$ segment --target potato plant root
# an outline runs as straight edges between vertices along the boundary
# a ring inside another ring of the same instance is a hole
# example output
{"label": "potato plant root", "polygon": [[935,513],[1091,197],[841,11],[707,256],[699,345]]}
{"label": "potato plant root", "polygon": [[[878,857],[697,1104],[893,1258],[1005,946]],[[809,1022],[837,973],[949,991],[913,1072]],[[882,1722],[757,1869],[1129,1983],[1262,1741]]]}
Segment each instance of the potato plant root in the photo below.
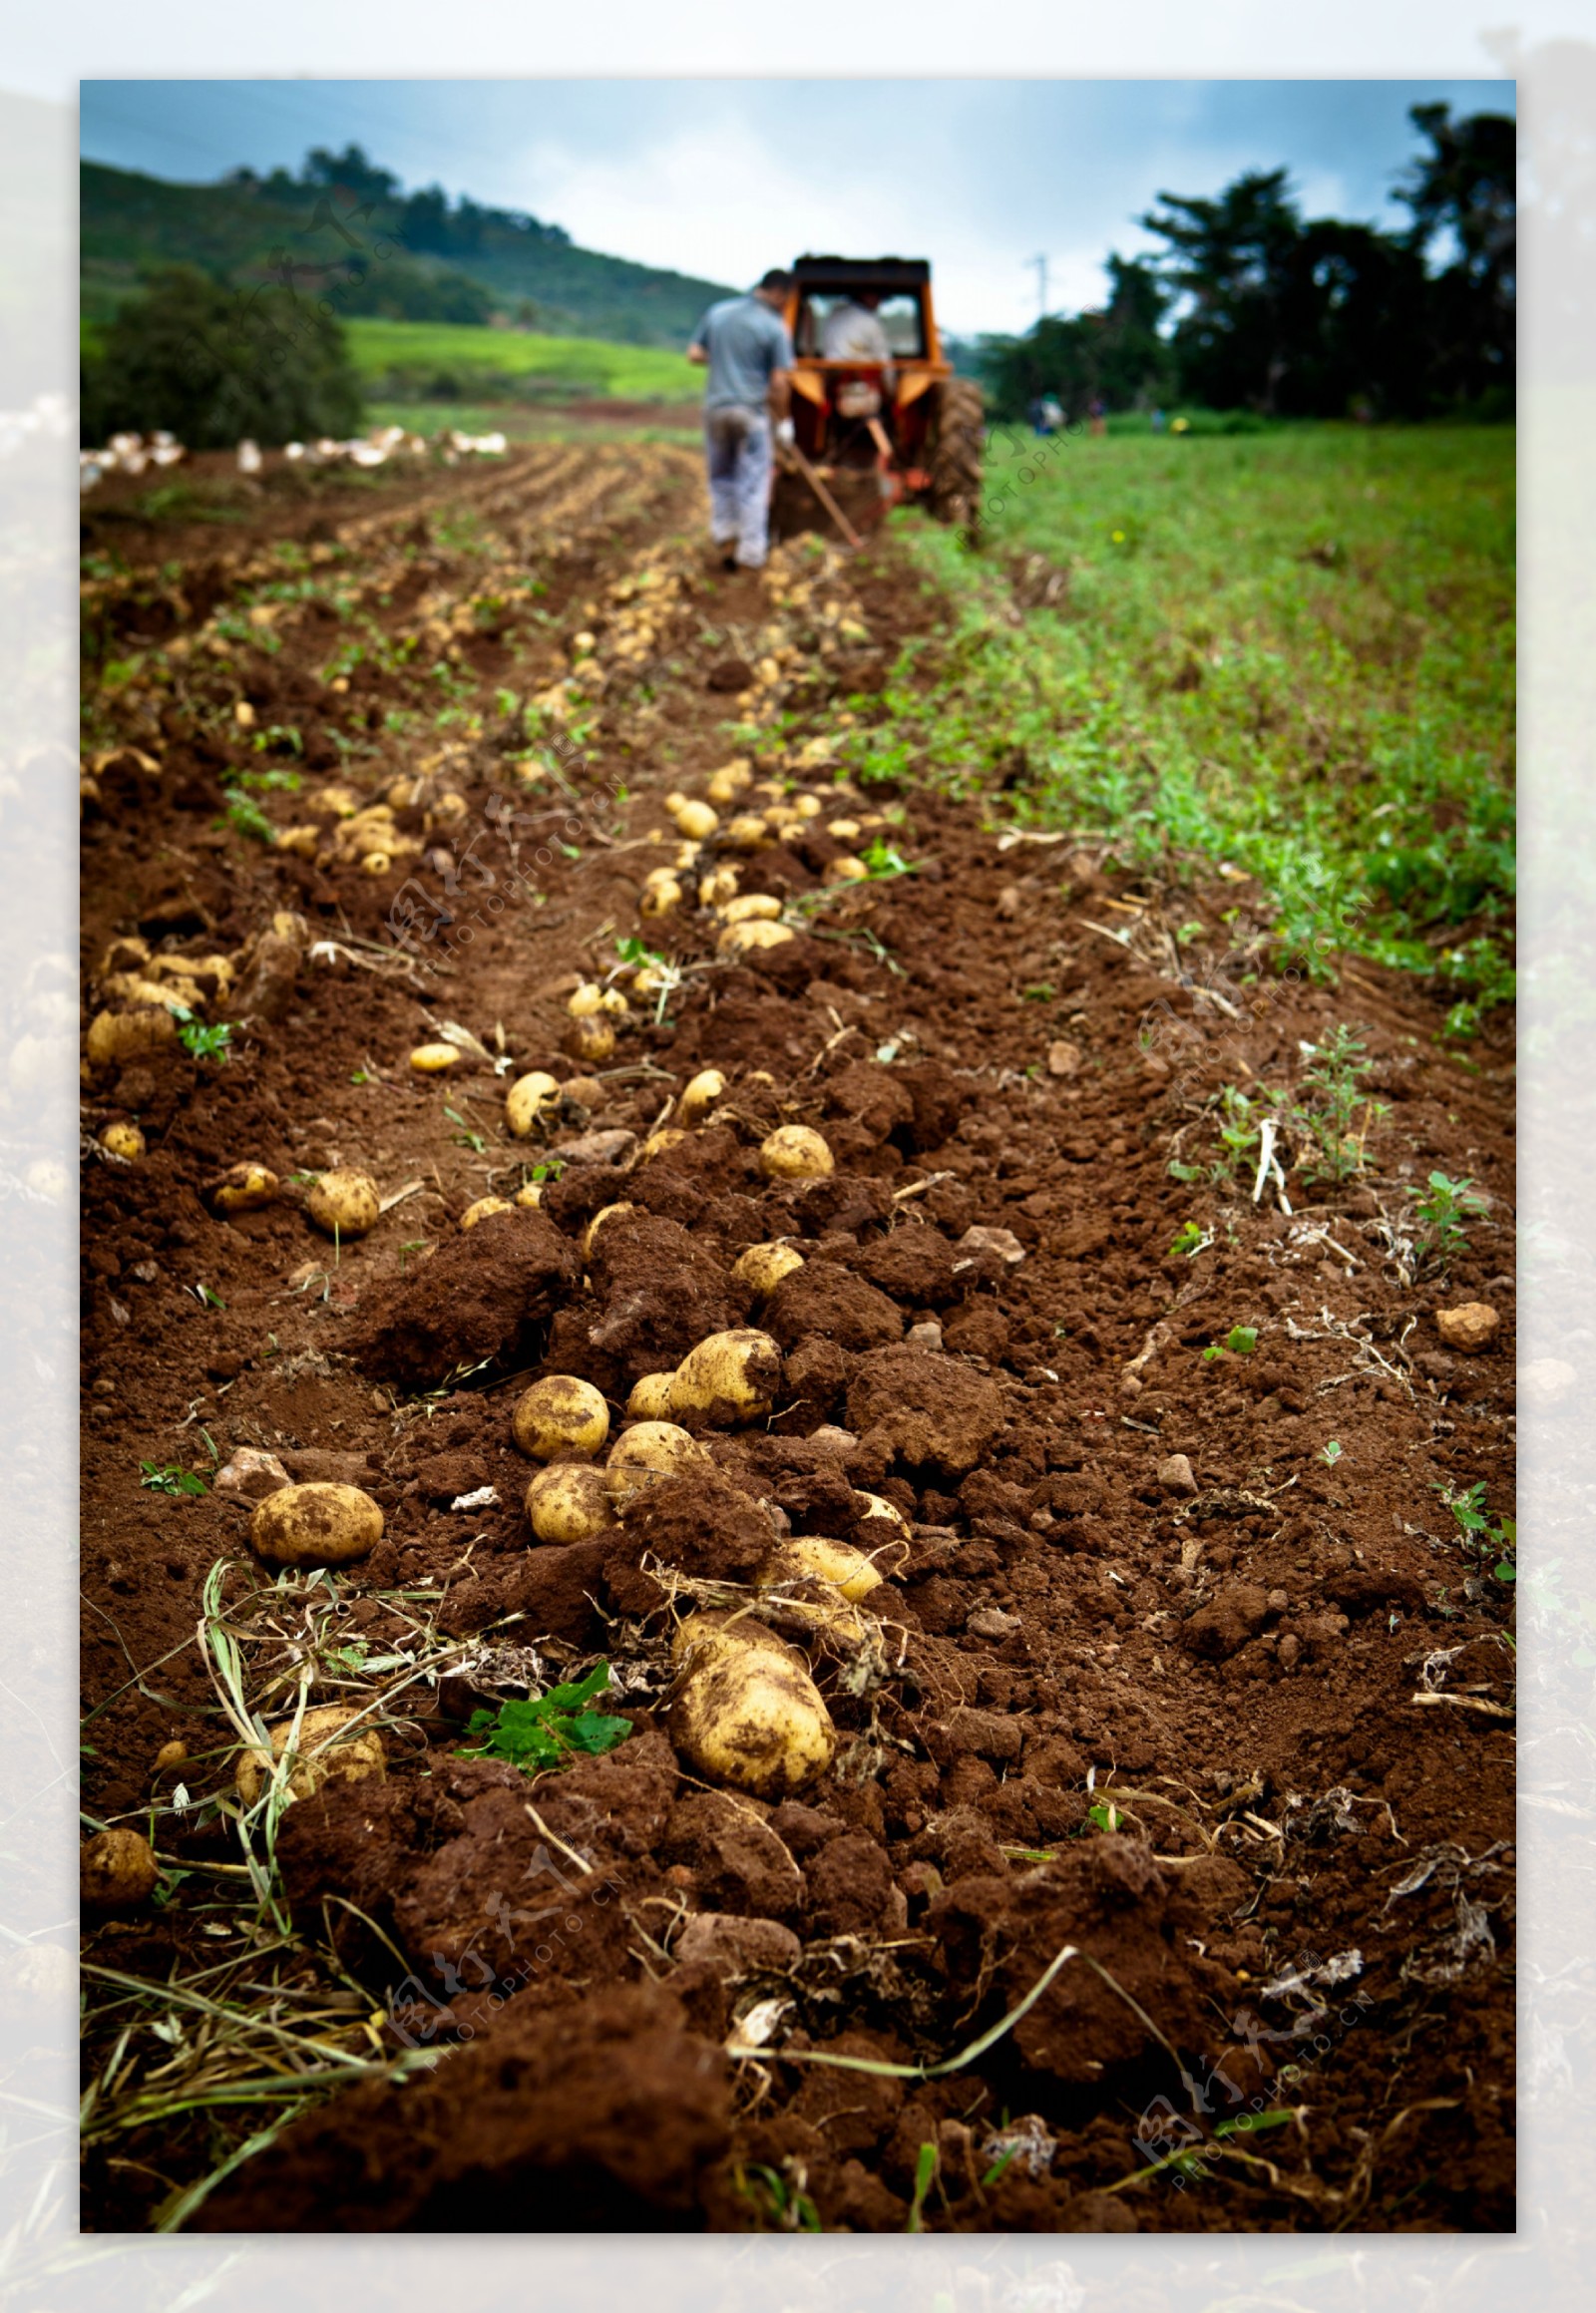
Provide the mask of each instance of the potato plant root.
{"label": "potato plant root", "polygon": [[[1088,831],[1002,847],[1008,798],[949,799],[929,777],[829,793],[838,714],[868,717],[891,655],[941,619],[886,536],[854,563],[795,541],[759,576],[711,572],[688,544],[699,485],[687,450],[536,445],[480,471],[261,493],[246,524],[152,526],[109,485],[90,513],[92,665],[162,651],[168,672],[95,693],[103,743],[85,803],[85,1024],[113,942],[241,962],[204,1016],[233,1023],[224,1060],[158,1032],[101,1037],[86,1075],[83,1237],[85,1803],[96,1821],[154,1830],[163,1899],[85,1917],[87,1961],[157,1987],[249,1949],[235,1838],[204,1801],[232,1789],[236,1739],[194,1634],[218,1561],[228,1599],[270,1584],[283,1631],[319,1614],[309,1707],[364,1704],[381,1690],[382,1771],[294,1801],[272,1851],[305,1988],[342,2015],[343,2053],[410,2067],[317,2095],[187,2214],[189,2230],[771,2229],[933,2230],[1496,2231],[1513,2225],[1512,1596],[1446,1506],[1483,1482],[1490,1516],[1512,1508],[1512,1087],[1502,1014],[1461,1062],[1439,1038],[1445,998],[1370,964],[1314,982],[1275,973],[1253,885],[1114,855]],[[590,1382],[623,1438],[627,1394],[711,1336],[759,1327],[781,1353],[769,1413],[673,1406],[700,1454],[578,1541],[535,1539],[513,1409],[544,1374]],[[826,1773],[788,1800],[713,1788],[669,1743],[671,1632],[690,1613],[757,1614],[807,1658],[838,1735]],[[1346,1179],[1214,1177],[1218,1090],[1288,1085],[1339,1023],[1357,1027],[1372,1062]],[[638,918],[644,876],[683,842],[665,806],[739,757],[885,829],[914,872],[827,882],[845,846],[809,817],[754,852],[705,844],[668,916]],[[140,2231],[268,2120],[248,2108],[160,2117],[87,2155],[83,2224]],[[331,1577],[254,1556],[250,1499],[209,1482],[238,1447],[268,1451],[293,1483],[356,1487],[382,1510],[381,1540]],[[534,1781],[504,1757],[466,1755],[469,1711],[604,1659],[628,1740]],[[806,1583],[757,1587],[784,1536],[851,1545],[883,1576],[846,1620],[803,1619]],[[569,1000],[637,937],[680,974],[612,1017],[614,1053],[574,1061]],[[720,859],[785,907],[791,940],[724,955],[698,883]],[[1445,1268],[1415,1245],[1412,1190],[1439,1168],[1490,1200]],[[307,1182],[335,1170],[369,1174],[385,1209],[358,1238],[312,1225]],[[725,1078],[704,1119],[645,1161],[636,1153],[702,1070]],[[242,1160],[277,1174],[273,1202],[223,1215],[203,1191]],[[386,795],[400,849],[384,875],[339,827]],[[760,1148],[791,1126],[822,1138],[833,1169],[772,1175]],[[1473,1302],[1500,1320],[1477,1349],[1448,1349],[1436,1313]],[[505,1091],[537,1070],[567,1089],[512,1134]],[[739,1259],[778,1240],[803,1261],[761,1299]],[[1065,1947],[1082,1954],[982,2054],[939,2072],[1019,2007]],[[478,1047],[439,1075],[409,1057],[460,1026]],[[246,792],[301,848],[264,843],[229,802]],[[145,1136],[138,1163],[116,1163],[99,1136],[120,1120]],[[413,1679],[401,1657],[423,1624],[443,1669]],[[546,700],[536,751],[501,693]],[[141,1465],[198,1473],[200,1491],[141,1482]],[[569,688],[579,631],[603,681]],[[103,2062],[131,2010],[90,2031]],[[292,1715],[294,1666],[262,1715]]]}

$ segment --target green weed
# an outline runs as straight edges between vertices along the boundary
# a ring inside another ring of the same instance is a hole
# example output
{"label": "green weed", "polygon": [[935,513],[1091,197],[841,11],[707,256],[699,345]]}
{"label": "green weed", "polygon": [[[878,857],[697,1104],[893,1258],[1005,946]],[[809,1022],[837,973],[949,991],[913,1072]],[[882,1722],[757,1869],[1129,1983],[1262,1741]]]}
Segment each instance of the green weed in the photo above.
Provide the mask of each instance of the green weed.
{"label": "green weed", "polygon": [[200,1475],[184,1469],[178,1464],[159,1465],[141,1459],[141,1487],[172,1496],[200,1496],[206,1492],[205,1481]]}
{"label": "green weed", "polygon": [[202,1023],[189,1007],[175,1007],[175,1016],[179,1022],[179,1040],[190,1054],[197,1059],[225,1063],[229,1056],[232,1024],[224,1021],[211,1024]]}
{"label": "green weed", "polygon": [[1473,1189],[1471,1178],[1453,1180],[1438,1170],[1430,1172],[1426,1189],[1408,1191],[1413,1201],[1417,1224],[1419,1253],[1443,1268],[1468,1245],[1467,1223],[1484,1215],[1487,1209],[1486,1201]]}
{"label": "green weed", "polygon": [[595,1712],[591,1707],[595,1699],[606,1691],[610,1682],[607,1663],[600,1663],[581,1682],[557,1686],[539,1701],[505,1701],[495,1713],[480,1708],[467,1723],[466,1735],[483,1738],[463,1755],[503,1757],[531,1774],[568,1764],[577,1755],[602,1755],[624,1740],[632,1731],[627,1720]]}
{"label": "green weed", "polygon": [[1443,1498],[1458,1528],[1465,1548],[1490,1570],[1496,1580],[1508,1585],[1516,1580],[1516,1520],[1500,1516],[1493,1525],[1486,1509],[1486,1486],[1480,1480],[1459,1494],[1443,1490]]}
{"label": "green weed", "polygon": [[1237,1325],[1231,1328],[1222,1342],[1212,1344],[1202,1350],[1203,1361],[1214,1361],[1228,1354],[1250,1356],[1256,1349],[1258,1337],[1257,1328]]}

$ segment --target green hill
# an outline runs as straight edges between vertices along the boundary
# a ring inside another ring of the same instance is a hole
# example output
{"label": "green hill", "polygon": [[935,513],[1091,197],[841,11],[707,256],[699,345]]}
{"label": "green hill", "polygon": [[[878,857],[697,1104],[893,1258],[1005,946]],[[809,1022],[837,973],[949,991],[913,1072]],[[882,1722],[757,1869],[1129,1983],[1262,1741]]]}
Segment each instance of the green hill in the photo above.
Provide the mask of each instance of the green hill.
{"label": "green hill", "polygon": [[350,354],[363,388],[376,398],[436,401],[460,398],[485,400],[607,397],[646,402],[681,403],[698,398],[703,374],[686,363],[683,351],[509,329],[357,318],[346,324]]}
{"label": "green hill", "polygon": [[81,282],[84,319],[106,321],[152,265],[190,263],[244,290],[292,274],[296,294],[329,296],[340,314],[429,323],[482,324],[499,314],[553,337],[585,336],[637,347],[682,348],[707,302],[728,293],[724,285],[579,248],[558,226],[462,199],[451,206],[438,191],[404,194],[388,173],[372,169],[353,147],[347,157],[313,155],[301,181],[280,170],[263,182],[243,175],[216,185],[181,185],[87,161],[81,167]]}

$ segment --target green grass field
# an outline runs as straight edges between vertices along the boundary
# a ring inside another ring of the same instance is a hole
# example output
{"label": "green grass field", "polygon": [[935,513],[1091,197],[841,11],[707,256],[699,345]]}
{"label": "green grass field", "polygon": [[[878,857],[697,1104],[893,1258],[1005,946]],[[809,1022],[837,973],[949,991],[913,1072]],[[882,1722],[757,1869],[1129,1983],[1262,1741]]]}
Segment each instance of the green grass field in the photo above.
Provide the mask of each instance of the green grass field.
{"label": "green grass field", "polygon": [[695,399],[702,379],[681,353],[579,337],[564,337],[455,325],[354,318],[345,324],[352,357],[366,393],[376,399],[439,402],[438,379],[451,379],[460,398],[479,403],[515,398],[612,398],[669,403]]}
{"label": "green grass field", "polygon": [[[958,607],[958,635],[929,686],[908,651],[892,684],[890,721],[858,742],[863,766],[981,784],[999,772],[1014,815],[1033,824],[1101,827],[1148,857],[1200,853],[1257,873],[1278,905],[1281,945],[1310,960],[1334,944],[1449,979],[1459,1034],[1512,988],[1504,937],[1513,894],[1514,437],[1511,429],[1300,427],[1234,437],[1125,434],[1035,442],[1021,429],[996,430],[989,451],[987,516],[979,553],[919,518],[895,518],[914,558]],[[1014,624],[1011,592],[1032,607]]]}

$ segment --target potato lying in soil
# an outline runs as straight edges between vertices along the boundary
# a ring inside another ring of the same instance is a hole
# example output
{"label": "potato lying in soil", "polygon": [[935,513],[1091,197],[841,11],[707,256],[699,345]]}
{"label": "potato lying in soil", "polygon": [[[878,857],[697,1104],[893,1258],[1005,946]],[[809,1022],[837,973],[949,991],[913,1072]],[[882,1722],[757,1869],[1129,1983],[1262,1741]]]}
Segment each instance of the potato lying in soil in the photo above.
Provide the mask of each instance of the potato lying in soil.
{"label": "potato lying in soil", "polygon": [[409,1055],[409,1066],[417,1074],[435,1074],[448,1072],[459,1064],[462,1054],[456,1046],[445,1042],[428,1042],[413,1048]]}
{"label": "potato lying in soil", "polygon": [[530,1135],[541,1116],[560,1100],[559,1080],[545,1071],[534,1070],[519,1078],[509,1089],[506,1100],[507,1122],[513,1135],[524,1138]]}
{"label": "potato lying in soil", "polygon": [[884,1576],[871,1557],[863,1551],[833,1539],[818,1537],[792,1537],[783,1547],[778,1559],[786,1562],[785,1569],[828,1583],[851,1605],[859,1604],[880,1586]]}
{"label": "potato lying in soil", "polygon": [[87,1057],[96,1069],[126,1064],[175,1045],[177,1038],[177,1023],[166,1005],[150,1005],[123,1012],[102,1011],[92,1022],[87,1036]]}
{"label": "potato lying in soil", "polygon": [[718,910],[723,924],[730,926],[758,920],[774,922],[779,921],[781,914],[781,902],[771,894],[747,894],[728,901]]}
{"label": "potato lying in soil", "polygon": [[726,1089],[725,1077],[720,1070],[711,1068],[699,1072],[692,1077],[682,1091],[678,1111],[682,1124],[695,1126],[724,1094]]}
{"label": "potato lying in soil", "polygon": [[829,1713],[799,1654],[746,1617],[729,1623],[700,1613],[686,1619],[671,1649],[680,1679],[666,1719],[670,1739],[686,1763],[704,1778],[770,1801],[788,1797],[815,1781],[829,1767],[837,1739]]}
{"label": "potato lying in soil", "polygon": [[817,1178],[829,1176],[834,1170],[834,1156],[824,1137],[808,1126],[786,1125],[776,1128],[760,1145],[758,1160],[761,1173],[771,1180]]}
{"label": "potato lying in soil", "polygon": [[591,1256],[601,1229],[615,1218],[636,1211],[635,1206],[628,1201],[620,1201],[613,1204],[601,1207],[589,1224],[582,1241],[584,1256]]}
{"label": "potato lying in soil", "polygon": [[716,944],[718,952],[724,955],[736,956],[758,949],[769,949],[791,942],[796,937],[789,927],[780,923],[761,920],[750,920],[729,925],[720,933]]}
{"label": "potato lying in soil", "polygon": [[483,1220],[494,1214],[514,1210],[512,1204],[505,1199],[489,1194],[477,1200],[467,1207],[461,1216],[459,1225],[462,1230],[470,1230]]}
{"label": "potato lying in soil", "polygon": [[671,1388],[672,1410],[697,1415],[717,1427],[759,1418],[770,1410],[781,1381],[781,1354],[776,1343],[756,1329],[734,1329],[708,1337],[688,1352],[676,1369]]}
{"label": "potato lying in soil", "polygon": [[80,1849],[80,1897],[85,1910],[111,1912],[135,1908],[148,1900],[159,1879],[159,1869],[151,1846],[141,1834],[127,1827],[100,1831]]}
{"label": "potato lying in soil", "polygon": [[564,1049],[576,1060],[588,1067],[596,1066],[612,1056],[616,1045],[615,1030],[609,1019],[602,1014],[575,1018],[562,1040]]}
{"label": "potato lying in soil", "polygon": [[262,1163],[247,1161],[236,1164],[205,1188],[205,1202],[218,1214],[227,1215],[260,1209],[274,1201],[278,1194],[280,1185],[277,1175]]}
{"label": "potato lying in soil", "polygon": [[621,1434],[607,1459],[605,1478],[610,1497],[623,1510],[627,1502],[659,1478],[675,1475],[686,1465],[708,1459],[705,1448],[684,1429],[668,1420],[642,1420]]}
{"label": "potato lying in soil", "polygon": [[129,1162],[138,1162],[146,1153],[145,1136],[138,1126],[126,1121],[116,1121],[105,1126],[99,1136],[101,1144],[110,1154]]}
{"label": "potato lying in soil", "polygon": [[516,1445],[531,1458],[548,1461],[559,1455],[591,1460],[600,1452],[608,1437],[609,1415],[603,1395],[591,1383],[574,1375],[546,1375],[527,1390],[517,1402],[512,1420]]}
{"label": "potato lying in soil", "polygon": [[720,825],[717,812],[707,803],[685,799],[672,814],[677,831],[686,839],[697,842],[705,841]]}
{"label": "potato lying in soil", "polygon": [[733,1265],[732,1276],[749,1285],[761,1299],[768,1298],[786,1276],[805,1266],[803,1258],[789,1245],[778,1242],[765,1242],[748,1247]]}
{"label": "potato lying in soil", "polygon": [[[332,1781],[351,1781],[384,1772],[384,1752],[380,1735],[367,1718],[352,1726],[358,1715],[354,1706],[325,1706],[305,1711],[300,1723],[286,1780],[288,1797],[301,1800]],[[271,1731],[271,1754],[256,1746],[241,1751],[235,1772],[236,1787],[246,1806],[254,1805],[278,1761],[284,1756],[294,1732],[291,1719]]]}
{"label": "potato lying in soil", "polygon": [[553,1544],[571,1544],[589,1540],[615,1525],[615,1511],[605,1473],[590,1463],[557,1464],[538,1473],[530,1482],[524,1499],[528,1516],[538,1540]]}
{"label": "potato lying in soil", "polygon": [[344,1564],[367,1556],[381,1538],[384,1530],[384,1513],[373,1497],[354,1485],[327,1481],[311,1481],[278,1489],[259,1503],[251,1519],[250,1536],[259,1555],[281,1566]]}
{"label": "potato lying in soil", "polygon": [[335,1168],[321,1174],[310,1190],[306,1200],[306,1215],[324,1233],[342,1238],[358,1238],[370,1232],[380,1217],[380,1198],[376,1182],[365,1172],[350,1168]]}
{"label": "potato lying in soil", "polygon": [[629,1420],[648,1423],[667,1421],[672,1408],[671,1393],[674,1380],[674,1370],[644,1374],[634,1384],[626,1402],[625,1412]]}

